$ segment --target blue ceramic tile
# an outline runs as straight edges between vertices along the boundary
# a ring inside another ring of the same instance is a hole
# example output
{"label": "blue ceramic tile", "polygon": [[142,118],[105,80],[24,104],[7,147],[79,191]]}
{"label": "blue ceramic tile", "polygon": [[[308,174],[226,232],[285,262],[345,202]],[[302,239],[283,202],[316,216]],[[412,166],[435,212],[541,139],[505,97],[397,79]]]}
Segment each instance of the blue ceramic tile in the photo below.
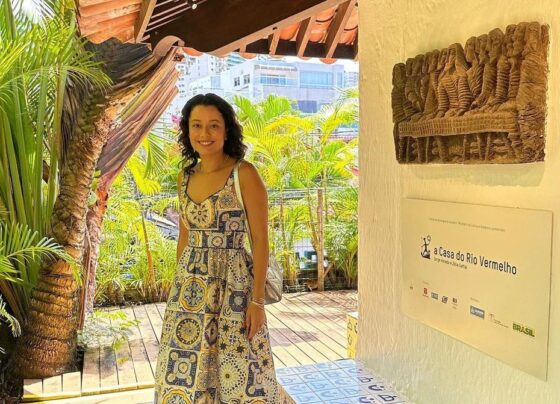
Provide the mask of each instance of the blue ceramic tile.
{"label": "blue ceramic tile", "polygon": [[330,379],[337,378],[348,378],[348,374],[346,373],[341,369],[336,369],[338,370],[330,370],[322,372],[326,377]]}
{"label": "blue ceramic tile", "polygon": [[316,403],[320,403],[323,401],[316,394],[312,393],[303,393],[299,394],[291,395],[292,399],[298,404]]}
{"label": "blue ceramic tile", "polygon": [[283,386],[286,391],[291,395],[295,395],[305,393],[310,393],[312,392],[310,388],[307,384],[303,383],[301,384],[295,384],[291,385]]}
{"label": "blue ceramic tile", "polygon": [[314,365],[316,369],[321,371],[323,370],[327,370],[338,369],[338,367],[336,363],[334,362],[325,362],[323,363],[319,363]]}
{"label": "blue ceramic tile", "polygon": [[344,398],[344,396],[343,392],[339,389],[332,389],[328,390],[325,390],[317,392],[316,393],[322,400],[328,403],[330,403],[332,398],[333,399],[340,399]]}
{"label": "blue ceramic tile", "polygon": [[338,387],[334,385],[331,381],[327,380],[319,380],[315,381],[311,381],[306,384],[311,388],[312,391],[317,392],[322,390],[326,390],[335,388]]}
{"label": "blue ceramic tile", "polygon": [[346,387],[357,387],[361,386],[361,383],[355,378],[350,377],[346,377],[344,378],[331,378],[329,379],[333,385],[339,388]]}
{"label": "blue ceramic tile", "polygon": [[396,393],[390,391],[388,392],[384,392],[379,394],[375,394],[374,396],[379,403],[388,404],[406,403],[406,402],[403,398],[399,397]]}
{"label": "blue ceramic tile", "polygon": [[282,368],[276,369],[276,373],[278,376],[283,375],[292,375],[296,374],[296,373],[293,367],[286,367]]}
{"label": "blue ceramic tile", "polygon": [[295,375],[279,375],[278,374],[277,379],[280,384],[284,386],[292,384],[300,384],[304,382],[299,376],[294,374]]}
{"label": "blue ceramic tile", "polygon": [[349,367],[354,367],[358,364],[357,363],[355,360],[351,359],[341,359],[343,360],[339,360],[335,361],[338,367],[342,368]]}
{"label": "blue ceramic tile", "polygon": [[381,404],[374,396],[368,395],[359,395],[361,396],[357,396],[346,398],[345,399],[345,403],[348,404],[363,404],[361,403],[368,404]]}
{"label": "blue ceramic tile", "polygon": [[383,381],[378,378],[366,375],[360,375],[351,377],[350,378],[357,381],[358,383],[363,384],[384,384]]}
{"label": "blue ceramic tile", "polygon": [[301,366],[295,367],[293,368],[296,374],[306,373],[311,372],[315,372],[318,370],[313,366],[315,365],[303,365],[305,366]]}
{"label": "blue ceramic tile", "polygon": [[319,372],[315,371],[315,372],[302,373],[298,375],[303,381],[307,383],[308,382],[320,380],[325,380],[327,379],[323,373]]}
{"label": "blue ceramic tile", "polygon": [[[349,404],[348,399],[344,398],[346,399],[334,399],[329,401],[329,404]],[[358,401],[355,402],[358,403]]]}
{"label": "blue ceramic tile", "polygon": [[368,369],[361,367],[348,367],[342,369],[348,374],[352,376],[357,375],[366,375],[373,376],[373,374]]}
{"label": "blue ceramic tile", "polygon": [[362,391],[366,392],[369,394],[376,394],[384,392],[391,391],[390,387],[386,386],[381,382],[374,382],[376,383],[372,383],[362,384],[361,389],[362,387]]}
{"label": "blue ceramic tile", "polygon": [[345,387],[341,388],[342,393],[343,392],[346,397],[353,397],[362,394],[362,390],[361,387],[356,385],[356,386]]}

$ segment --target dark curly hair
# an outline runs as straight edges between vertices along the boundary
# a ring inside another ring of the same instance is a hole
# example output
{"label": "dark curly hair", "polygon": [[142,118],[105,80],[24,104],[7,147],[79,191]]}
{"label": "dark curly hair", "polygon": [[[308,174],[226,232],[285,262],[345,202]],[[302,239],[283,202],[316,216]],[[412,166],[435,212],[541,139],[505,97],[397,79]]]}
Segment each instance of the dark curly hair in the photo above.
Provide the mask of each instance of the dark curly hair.
{"label": "dark curly hair", "polygon": [[197,95],[188,100],[183,108],[180,123],[180,133],[178,141],[181,146],[183,159],[182,163],[185,168],[185,173],[191,173],[198,161],[199,155],[192,146],[189,137],[189,119],[192,111],[197,105],[212,106],[216,107],[224,119],[226,132],[226,139],[224,145],[224,153],[237,160],[242,159],[245,155],[247,147],[243,142],[242,126],[238,122],[234,109],[227,101],[215,94],[211,93]]}

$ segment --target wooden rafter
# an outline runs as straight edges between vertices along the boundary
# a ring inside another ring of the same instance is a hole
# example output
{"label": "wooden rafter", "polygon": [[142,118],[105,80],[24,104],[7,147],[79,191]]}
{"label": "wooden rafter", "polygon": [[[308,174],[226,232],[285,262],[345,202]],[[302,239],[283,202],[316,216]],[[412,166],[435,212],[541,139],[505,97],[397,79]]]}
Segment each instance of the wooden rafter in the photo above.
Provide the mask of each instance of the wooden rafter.
{"label": "wooden rafter", "polygon": [[353,46],[354,50],[354,60],[358,60],[358,36],[359,32],[356,32],[356,36],[354,40]]}
{"label": "wooden rafter", "polygon": [[[280,56],[297,56],[297,52],[296,43],[293,41],[283,40],[279,40],[275,55]],[[324,45],[323,43],[309,42],[308,43],[303,54],[298,56],[309,57],[323,58],[325,54]],[[268,39],[262,39],[246,45],[246,53],[267,54],[269,50]],[[341,45],[336,48],[332,58],[349,59],[354,59],[354,49],[353,45]]]}
{"label": "wooden rafter", "polygon": [[329,29],[325,43],[325,50],[326,54],[325,57],[329,58],[333,57],[335,50],[339,43],[340,37],[349,18],[355,5],[355,0],[348,0],[340,5],[337,10],[335,17],[329,28]]}
{"label": "wooden rafter", "polygon": [[142,7],[140,11],[140,14],[135,24],[135,32],[134,36],[135,42],[140,42],[143,36],[147,26],[149,22],[153,12],[156,4],[156,0],[142,0]]}
{"label": "wooden rafter", "polygon": [[269,45],[269,53],[270,55],[274,55],[276,54],[276,50],[280,39],[280,30],[276,28],[275,32],[268,37]]}
{"label": "wooden rafter", "polygon": [[296,51],[298,57],[302,57],[306,48],[311,32],[312,27],[316,20],[316,16],[312,16],[303,21],[299,29],[296,40],[296,45],[297,53]]}
{"label": "wooden rafter", "polygon": [[[256,41],[273,33],[275,29],[301,21],[311,17],[328,8],[337,7],[343,0],[280,0],[246,0],[244,1],[207,1],[199,5],[196,10],[190,10],[178,19],[156,29],[149,31],[149,39],[153,46],[167,36],[174,36],[182,38],[188,46],[207,53],[224,54],[237,50],[244,44]],[[267,53],[269,53],[268,40],[267,45]],[[207,29],[212,26],[212,30]]]}
{"label": "wooden rafter", "polygon": [[113,11],[117,12],[122,9],[126,9],[131,6],[135,6],[139,8],[141,4],[142,0],[115,0],[111,1],[106,1],[102,3],[86,6],[83,5],[83,2],[80,2],[80,11],[79,13],[82,18],[90,17]]}

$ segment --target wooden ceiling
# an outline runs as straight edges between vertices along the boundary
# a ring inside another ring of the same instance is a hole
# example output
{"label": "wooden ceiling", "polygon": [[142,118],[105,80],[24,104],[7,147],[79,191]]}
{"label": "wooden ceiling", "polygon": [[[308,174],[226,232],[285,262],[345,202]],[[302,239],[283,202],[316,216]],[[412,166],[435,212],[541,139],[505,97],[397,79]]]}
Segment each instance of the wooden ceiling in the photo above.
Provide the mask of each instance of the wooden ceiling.
{"label": "wooden ceiling", "polygon": [[276,56],[318,57],[328,64],[337,59],[357,59],[358,11],[357,0],[77,0],[79,13],[78,21],[81,34],[96,44],[115,37],[124,42],[144,42],[150,44],[155,53],[165,53],[170,46],[182,46],[188,54],[197,55],[203,52],[223,56],[235,51],[248,58],[261,54]]}

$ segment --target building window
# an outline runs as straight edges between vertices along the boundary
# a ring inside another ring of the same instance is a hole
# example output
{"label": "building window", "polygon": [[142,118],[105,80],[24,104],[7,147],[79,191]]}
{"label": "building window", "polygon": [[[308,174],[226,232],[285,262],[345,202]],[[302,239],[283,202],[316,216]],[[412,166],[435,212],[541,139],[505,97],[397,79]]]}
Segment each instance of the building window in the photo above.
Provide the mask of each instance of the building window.
{"label": "building window", "polygon": [[298,100],[297,102],[298,108],[301,112],[306,113],[313,113],[317,112],[317,102],[313,100]]}
{"label": "building window", "polygon": [[251,75],[247,74],[243,76],[243,84],[249,84],[250,82],[250,76]]}
{"label": "building window", "polygon": [[240,77],[235,77],[234,80],[234,86],[236,87],[240,85]]}
{"label": "building window", "polygon": [[333,74],[328,72],[301,71],[300,76],[300,83],[302,87],[333,87]]}

